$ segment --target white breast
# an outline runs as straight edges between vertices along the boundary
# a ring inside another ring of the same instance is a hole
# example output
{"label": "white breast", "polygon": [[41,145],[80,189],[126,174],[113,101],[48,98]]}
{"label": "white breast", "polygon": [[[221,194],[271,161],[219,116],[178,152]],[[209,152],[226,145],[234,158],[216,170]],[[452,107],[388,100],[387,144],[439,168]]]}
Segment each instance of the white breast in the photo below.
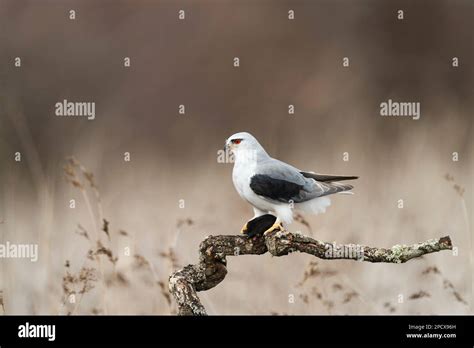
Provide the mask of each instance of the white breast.
{"label": "white breast", "polygon": [[251,178],[255,175],[255,166],[251,166],[247,163],[240,163],[237,160],[234,164],[233,174],[232,172],[233,182],[235,187],[240,196],[250,204],[255,207],[262,211],[271,212],[275,210],[275,205],[280,205],[271,202],[257,195],[250,187],[250,182]]}
{"label": "white breast", "polygon": [[239,194],[243,199],[248,200],[248,195],[250,187],[250,179],[255,173],[254,169],[250,166],[240,163],[237,160],[234,165],[232,176],[234,185],[236,189]]}
{"label": "white breast", "polygon": [[293,219],[293,214],[289,204],[271,201],[257,195],[250,187],[251,178],[256,174],[256,164],[252,165],[247,161],[239,161],[237,157],[235,162],[232,175],[234,186],[241,197],[250,204],[262,212],[266,212],[273,213],[280,218],[280,220],[287,224],[291,223]]}

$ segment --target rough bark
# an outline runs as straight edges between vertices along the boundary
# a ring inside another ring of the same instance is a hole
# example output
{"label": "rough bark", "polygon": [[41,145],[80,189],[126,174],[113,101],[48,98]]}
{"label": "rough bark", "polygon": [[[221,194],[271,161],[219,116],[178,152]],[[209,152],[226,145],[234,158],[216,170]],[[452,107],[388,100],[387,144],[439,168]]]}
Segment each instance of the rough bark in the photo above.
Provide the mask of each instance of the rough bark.
{"label": "rough bark", "polygon": [[227,274],[226,261],[226,256],[251,255],[260,255],[268,252],[275,256],[282,256],[296,251],[313,255],[321,259],[342,259],[372,262],[397,263],[403,263],[423,255],[444,250],[452,250],[452,244],[449,236],[425,241],[426,242],[410,245],[396,245],[388,249],[352,244],[339,244],[322,242],[298,233],[291,233],[287,231],[276,231],[250,238],[244,235],[229,235],[209,236],[199,245],[199,264],[189,265],[171,274],[169,278],[169,288],[178,305],[180,315],[206,315],[206,311],[199,299],[196,292],[208,290],[219,284]]}

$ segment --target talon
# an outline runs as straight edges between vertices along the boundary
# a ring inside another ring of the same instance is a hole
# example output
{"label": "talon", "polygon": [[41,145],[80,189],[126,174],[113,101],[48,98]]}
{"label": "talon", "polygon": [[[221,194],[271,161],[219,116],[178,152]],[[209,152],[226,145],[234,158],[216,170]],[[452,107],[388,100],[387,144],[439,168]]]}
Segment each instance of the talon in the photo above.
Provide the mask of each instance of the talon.
{"label": "talon", "polygon": [[281,221],[280,222],[276,222],[268,229],[263,233],[266,234],[267,234],[272,232],[276,230],[283,231],[285,230]]}
{"label": "talon", "polygon": [[245,234],[249,231],[248,230],[247,222],[242,228],[240,232],[241,234]]}

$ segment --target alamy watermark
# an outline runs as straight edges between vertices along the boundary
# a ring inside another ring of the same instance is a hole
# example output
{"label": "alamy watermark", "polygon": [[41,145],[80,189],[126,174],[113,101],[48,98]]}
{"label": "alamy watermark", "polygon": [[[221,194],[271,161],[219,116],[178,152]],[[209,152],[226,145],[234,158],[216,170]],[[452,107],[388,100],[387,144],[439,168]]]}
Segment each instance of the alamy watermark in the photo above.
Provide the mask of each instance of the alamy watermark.
{"label": "alamy watermark", "polygon": [[55,324],[46,324],[42,325],[36,324],[31,324],[27,321],[25,324],[19,325],[18,330],[18,338],[45,338],[49,341],[55,341]]}
{"label": "alamy watermark", "polygon": [[421,113],[420,102],[398,102],[388,99],[388,101],[380,103],[380,116],[405,116],[410,117],[414,120],[420,119]]}
{"label": "alamy watermark", "polygon": [[334,243],[332,244],[326,244],[325,249],[326,249],[325,253],[325,257],[329,259],[351,259],[363,261],[364,257],[364,247],[360,245],[338,245]]}
{"label": "alamy watermark", "polygon": [[17,244],[7,241],[0,245],[0,258],[25,258],[30,259],[31,262],[36,262],[38,259],[38,244]]}
{"label": "alamy watermark", "polygon": [[61,102],[57,102],[55,105],[55,116],[80,116],[87,117],[88,120],[95,120],[95,102],[71,102],[65,99]]}
{"label": "alamy watermark", "polygon": [[[257,151],[252,149],[253,150],[242,149],[240,150],[239,151],[239,161],[243,163],[247,163],[249,165],[255,165],[257,161]],[[220,163],[234,163],[236,159],[235,154],[228,150],[221,149],[217,151],[217,162]]]}

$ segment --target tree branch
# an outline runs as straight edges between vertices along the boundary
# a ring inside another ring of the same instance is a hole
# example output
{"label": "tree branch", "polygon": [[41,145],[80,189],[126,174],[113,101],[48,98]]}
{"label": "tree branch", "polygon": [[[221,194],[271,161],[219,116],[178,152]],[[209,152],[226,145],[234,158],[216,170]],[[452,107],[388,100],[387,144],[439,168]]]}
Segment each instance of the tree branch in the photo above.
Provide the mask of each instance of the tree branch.
{"label": "tree branch", "polygon": [[269,252],[274,256],[282,256],[297,251],[313,255],[321,259],[341,259],[365,261],[369,262],[402,263],[423,255],[444,250],[452,250],[452,244],[449,236],[436,239],[431,239],[424,242],[412,245],[395,245],[389,249],[372,247],[353,244],[339,244],[322,242],[301,234],[278,230],[251,238],[244,235],[229,235],[209,236],[199,245],[199,264],[189,265],[171,274],[169,278],[169,288],[177,302],[180,315],[206,315],[206,311],[199,299],[196,292],[208,290],[219,284],[227,274],[226,261],[226,256],[251,255],[260,255]]}

